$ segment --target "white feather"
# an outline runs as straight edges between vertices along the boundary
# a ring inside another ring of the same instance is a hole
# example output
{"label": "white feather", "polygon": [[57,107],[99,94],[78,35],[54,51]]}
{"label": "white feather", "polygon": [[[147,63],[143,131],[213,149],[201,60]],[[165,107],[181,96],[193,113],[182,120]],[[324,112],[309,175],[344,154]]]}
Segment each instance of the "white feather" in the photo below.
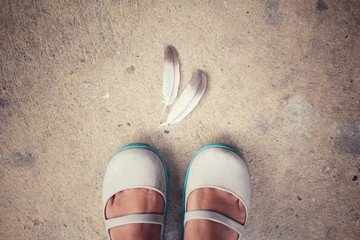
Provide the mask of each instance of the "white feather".
{"label": "white feather", "polygon": [[185,118],[197,105],[202,97],[205,91],[207,84],[207,80],[206,76],[202,71],[199,70],[193,75],[192,79],[181,94],[180,96],[174,104],[171,110],[165,123],[164,122],[161,126],[168,124],[173,124],[179,122]]}
{"label": "white feather", "polygon": [[179,64],[177,52],[175,48],[171,46],[167,46],[164,50],[164,62],[163,85],[163,92],[162,90],[163,97],[163,101],[165,104],[164,109],[164,111],[167,106],[173,104],[177,96],[179,85],[180,79]]}

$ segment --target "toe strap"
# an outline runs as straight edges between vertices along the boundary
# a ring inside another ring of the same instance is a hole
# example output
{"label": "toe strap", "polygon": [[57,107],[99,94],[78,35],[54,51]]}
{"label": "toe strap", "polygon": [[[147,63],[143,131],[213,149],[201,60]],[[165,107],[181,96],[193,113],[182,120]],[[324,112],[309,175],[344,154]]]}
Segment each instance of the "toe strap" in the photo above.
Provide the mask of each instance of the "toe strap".
{"label": "toe strap", "polygon": [[185,213],[184,220],[184,226],[187,221],[198,219],[203,219],[212,221],[225,225],[230,228],[236,231],[239,235],[238,239],[240,239],[241,235],[240,231],[243,231],[244,227],[244,226],[228,217],[225,216],[221,214],[214,212],[210,211],[198,210],[196,211],[190,211]]}
{"label": "toe strap", "polygon": [[123,225],[128,224],[139,223],[143,223],[158,224],[163,226],[164,222],[164,215],[156,214],[130,214],[132,215],[128,215],[120,217],[109,219],[105,221],[105,223],[107,231],[112,228]]}

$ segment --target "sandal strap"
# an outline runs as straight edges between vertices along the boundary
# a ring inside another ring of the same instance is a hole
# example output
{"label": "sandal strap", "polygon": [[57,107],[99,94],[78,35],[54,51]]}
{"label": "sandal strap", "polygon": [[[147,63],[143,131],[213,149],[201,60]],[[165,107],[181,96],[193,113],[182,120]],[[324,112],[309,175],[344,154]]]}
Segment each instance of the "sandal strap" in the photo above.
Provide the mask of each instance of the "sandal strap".
{"label": "sandal strap", "polygon": [[243,225],[235,221],[228,217],[216,212],[202,210],[199,210],[195,211],[190,211],[185,213],[184,222],[184,226],[187,221],[199,219],[204,219],[216,222],[224,225],[232,229],[238,233],[239,235],[238,239],[240,239],[241,235],[240,231],[241,232],[243,231],[244,227]]}
{"label": "sandal strap", "polygon": [[109,219],[105,221],[105,223],[107,231],[112,228],[119,226],[128,224],[141,223],[146,223],[164,225],[164,215],[158,214],[131,214],[125,216]]}

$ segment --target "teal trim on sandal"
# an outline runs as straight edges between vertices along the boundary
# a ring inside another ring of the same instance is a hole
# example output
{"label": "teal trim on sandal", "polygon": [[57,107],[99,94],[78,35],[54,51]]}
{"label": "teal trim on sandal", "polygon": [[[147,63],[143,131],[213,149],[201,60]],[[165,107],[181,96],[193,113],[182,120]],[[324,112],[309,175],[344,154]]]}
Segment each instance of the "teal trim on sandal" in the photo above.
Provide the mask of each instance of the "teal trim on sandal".
{"label": "teal trim on sandal", "polygon": [[165,175],[166,187],[166,203],[164,211],[164,225],[162,233],[162,240],[166,239],[165,238],[165,232],[166,228],[167,216],[169,200],[169,195],[168,178],[168,174],[165,162],[162,156],[156,149],[151,146],[147,144],[141,143],[132,143],[120,148],[113,154],[112,155],[110,159],[114,157],[115,155],[124,150],[131,149],[135,149],[137,148],[150,150],[158,156],[162,163]]}
{"label": "teal trim on sandal", "polygon": [[184,184],[182,196],[182,225],[181,223],[182,229],[182,235],[181,239],[184,239],[184,225],[185,207],[185,192],[187,184],[189,174],[193,161],[197,156],[200,153],[204,150],[211,148],[221,148],[226,149],[233,152],[239,156],[245,163],[247,167],[248,171],[249,170],[247,162],[241,153],[235,149],[228,145],[219,143],[211,143],[213,144],[209,144],[199,149],[192,158],[189,164],[186,174],[184,182]]}

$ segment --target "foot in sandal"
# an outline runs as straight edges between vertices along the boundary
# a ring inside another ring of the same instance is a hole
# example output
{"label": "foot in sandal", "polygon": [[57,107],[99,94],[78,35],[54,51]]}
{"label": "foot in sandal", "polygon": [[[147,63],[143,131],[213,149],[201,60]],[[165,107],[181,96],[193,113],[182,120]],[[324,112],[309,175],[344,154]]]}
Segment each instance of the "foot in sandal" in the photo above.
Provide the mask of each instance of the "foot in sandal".
{"label": "foot in sandal", "polygon": [[167,191],[167,175],[165,165],[157,151],[148,145],[142,144],[132,144],[122,148],[110,159],[104,176],[103,197],[104,216],[108,240],[115,240],[125,239],[130,240],[158,240],[163,239],[164,235],[167,205],[166,197]]}
{"label": "foot in sandal", "polygon": [[243,226],[246,222],[250,200],[250,175],[246,163],[235,150],[225,145],[217,144],[211,144],[199,150],[191,162],[187,174],[184,187],[184,200],[183,204],[184,224],[185,229],[184,236],[184,240],[197,240],[201,239],[214,240],[233,240],[240,239]]}
{"label": "foot in sandal", "polygon": [[[151,214],[162,214],[164,211],[165,203],[163,197],[156,191],[144,188],[135,189],[125,190],[117,193],[112,197],[109,200],[106,206],[105,213],[107,219],[111,219],[132,214],[150,213]],[[140,240],[159,240],[161,235],[161,225],[157,224],[138,223],[134,223],[111,228],[109,231],[111,240],[133,239]]]}

